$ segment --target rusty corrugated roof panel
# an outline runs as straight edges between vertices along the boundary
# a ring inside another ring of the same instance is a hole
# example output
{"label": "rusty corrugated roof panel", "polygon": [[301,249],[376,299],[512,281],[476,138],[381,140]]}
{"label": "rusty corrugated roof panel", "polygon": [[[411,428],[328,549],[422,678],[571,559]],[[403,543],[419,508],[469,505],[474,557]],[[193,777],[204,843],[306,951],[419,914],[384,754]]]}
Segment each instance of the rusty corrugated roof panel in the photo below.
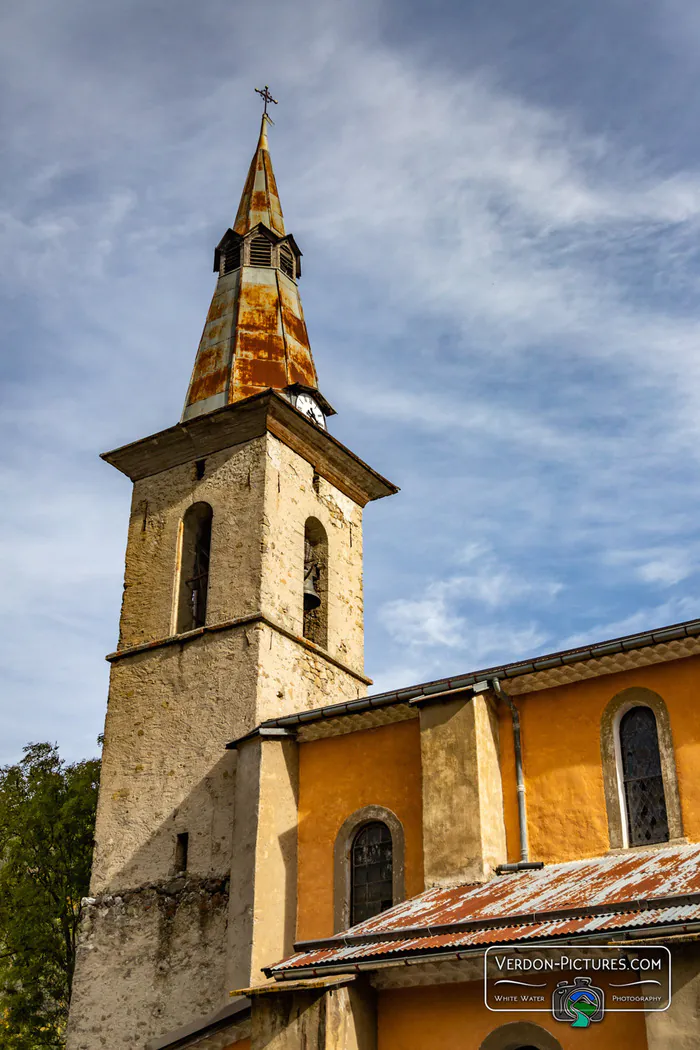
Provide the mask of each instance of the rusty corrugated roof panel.
{"label": "rusty corrugated roof panel", "polygon": [[292,971],[312,969],[371,961],[374,957],[401,956],[412,953],[435,954],[516,942],[548,941],[553,938],[581,937],[609,931],[612,936],[615,932],[630,929],[684,924],[700,920],[700,903],[681,907],[652,909],[636,912],[613,913],[500,927],[492,929],[476,930],[453,935],[448,934],[401,940],[387,940],[369,944],[356,944],[338,948],[298,953],[273,968],[271,973],[281,976]]}
{"label": "rusty corrugated roof panel", "polygon": [[328,966],[370,959],[377,955],[418,952],[433,953],[488,944],[571,936],[641,927],[686,923],[700,919],[700,844],[601,857],[548,866],[540,871],[527,871],[495,877],[485,884],[430,890],[330,939],[298,945],[298,954],[272,968],[272,973],[281,976],[290,969]]}

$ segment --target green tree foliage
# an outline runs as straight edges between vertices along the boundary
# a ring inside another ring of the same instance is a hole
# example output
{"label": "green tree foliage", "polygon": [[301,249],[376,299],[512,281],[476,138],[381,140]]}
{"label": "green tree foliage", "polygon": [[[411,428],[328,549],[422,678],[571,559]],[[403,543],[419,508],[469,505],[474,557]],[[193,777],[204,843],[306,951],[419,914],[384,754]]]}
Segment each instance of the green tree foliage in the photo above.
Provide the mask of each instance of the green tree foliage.
{"label": "green tree foliage", "polygon": [[63,1046],[75,959],[77,933],[81,915],[81,899],[88,894],[100,762],[96,759],[70,764],[61,761],[56,747],[42,743],[27,745],[21,762],[0,769],[0,1050],[57,1050]]}

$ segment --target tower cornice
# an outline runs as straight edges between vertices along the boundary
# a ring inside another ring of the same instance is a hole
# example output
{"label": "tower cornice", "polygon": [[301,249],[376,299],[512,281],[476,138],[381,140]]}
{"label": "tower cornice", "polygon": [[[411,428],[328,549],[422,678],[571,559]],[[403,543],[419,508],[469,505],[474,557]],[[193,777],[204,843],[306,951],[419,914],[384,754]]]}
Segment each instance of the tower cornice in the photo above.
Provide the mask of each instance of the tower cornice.
{"label": "tower cornice", "polygon": [[135,481],[185,463],[204,458],[221,450],[241,444],[270,433],[280,440],[313,466],[315,470],[362,507],[368,502],[397,492],[398,488],[368,465],[334,437],[314,424],[281,394],[271,388],[260,393],[183,422],[140,440],[102,454],[101,458]]}
{"label": "tower cornice", "polygon": [[238,629],[261,624],[296,643],[310,652],[316,654],[339,669],[364,685],[373,685],[373,680],[350,666],[312,641],[287,629],[263,613],[259,611],[243,617],[207,625],[185,633],[176,634],[116,650],[106,655],[105,659],[111,663],[173,645],[183,646],[210,634],[233,631]]}

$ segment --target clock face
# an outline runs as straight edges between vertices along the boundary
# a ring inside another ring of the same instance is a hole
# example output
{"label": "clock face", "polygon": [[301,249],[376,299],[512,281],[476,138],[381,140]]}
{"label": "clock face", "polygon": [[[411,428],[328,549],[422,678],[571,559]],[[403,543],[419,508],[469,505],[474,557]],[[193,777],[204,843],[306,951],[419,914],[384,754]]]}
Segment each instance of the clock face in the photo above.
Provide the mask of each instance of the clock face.
{"label": "clock face", "polygon": [[302,393],[297,396],[295,404],[296,408],[320,427],[325,429],[326,424],[324,414],[320,407],[313,397],[307,394]]}

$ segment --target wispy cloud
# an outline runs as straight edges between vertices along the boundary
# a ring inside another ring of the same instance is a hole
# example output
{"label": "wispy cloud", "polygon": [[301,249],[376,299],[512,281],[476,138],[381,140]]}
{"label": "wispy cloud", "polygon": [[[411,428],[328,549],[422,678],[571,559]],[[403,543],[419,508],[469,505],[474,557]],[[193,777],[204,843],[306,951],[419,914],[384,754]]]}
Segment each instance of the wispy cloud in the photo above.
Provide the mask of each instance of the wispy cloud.
{"label": "wispy cloud", "polygon": [[[513,659],[544,644],[548,636],[547,629],[533,618],[545,615],[549,602],[561,591],[561,583],[535,579],[500,563],[492,551],[482,544],[472,543],[456,555],[455,562],[469,567],[469,571],[453,575],[445,579],[429,581],[418,596],[389,600],[379,610],[380,621],[391,638],[409,657],[409,662],[422,668],[422,679],[440,674],[440,664],[447,654],[453,667],[456,659],[463,661],[465,668],[474,669],[495,658]],[[409,684],[404,680],[396,686]]]}
{"label": "wispy cloud", "polygon": [[[102,655],[115,641],[129,485],[94,460],[96,452],[172,424],[178,415],[211,290],[211,251],[232,216],[255,138],[252,84],[268,79],[271,53],[280,105],[271,148],[288,225],[305,251],[302,293],[323,390],[340,411],[333,432],[402,486],[401,495],[366,511],[367,667],[383,689],[560,644],[566,640],[699,612],[696,523],[700,390],[697,308],[699,286],[700,160],[640,113],[630,122],[630,101],[563,104],[570,80],[553,72],[546,92],[521,74],[572,42],[524,32],[538,8],[523,10],[519,48],[486,47],[473,61],[442,61],[454,40],[471,40],[469,4],[448,14],[357,2],[268,4],[263,55],[257,12],[217,0],[170,5],[168,20],[151,0],[108,7],[29,0],[0,13],[1,126],[5,144],[0,203],[0,332],[4,346],[1,543],[11,596],[3,622],[4,662],[13,721],[5,738],[9,757],[30,737],[58,738],[73,753],[84,753],[102,725],[105,677]],[[691,44],[656,78],[682,95]],[[644,19],[679,20],[681,5],[667,0]],[[612,57],[631,77],[638,74],[633,47]],[[613,47],[618,4],[599,16]],[[478,9],[479,28],[499,13]],[[645,81],[656,68],[645,51]]]}
{"label": "wispy cloud", "polygon": [[672,546],[633,550],[610,551],[607,556],[608,564],[615,567],[622,567],[626,572],[631,568],[639,580],[652,586],[671,587],[685,580],[697,571],[700,560],[696,544],[692,543],[682,549]]}

